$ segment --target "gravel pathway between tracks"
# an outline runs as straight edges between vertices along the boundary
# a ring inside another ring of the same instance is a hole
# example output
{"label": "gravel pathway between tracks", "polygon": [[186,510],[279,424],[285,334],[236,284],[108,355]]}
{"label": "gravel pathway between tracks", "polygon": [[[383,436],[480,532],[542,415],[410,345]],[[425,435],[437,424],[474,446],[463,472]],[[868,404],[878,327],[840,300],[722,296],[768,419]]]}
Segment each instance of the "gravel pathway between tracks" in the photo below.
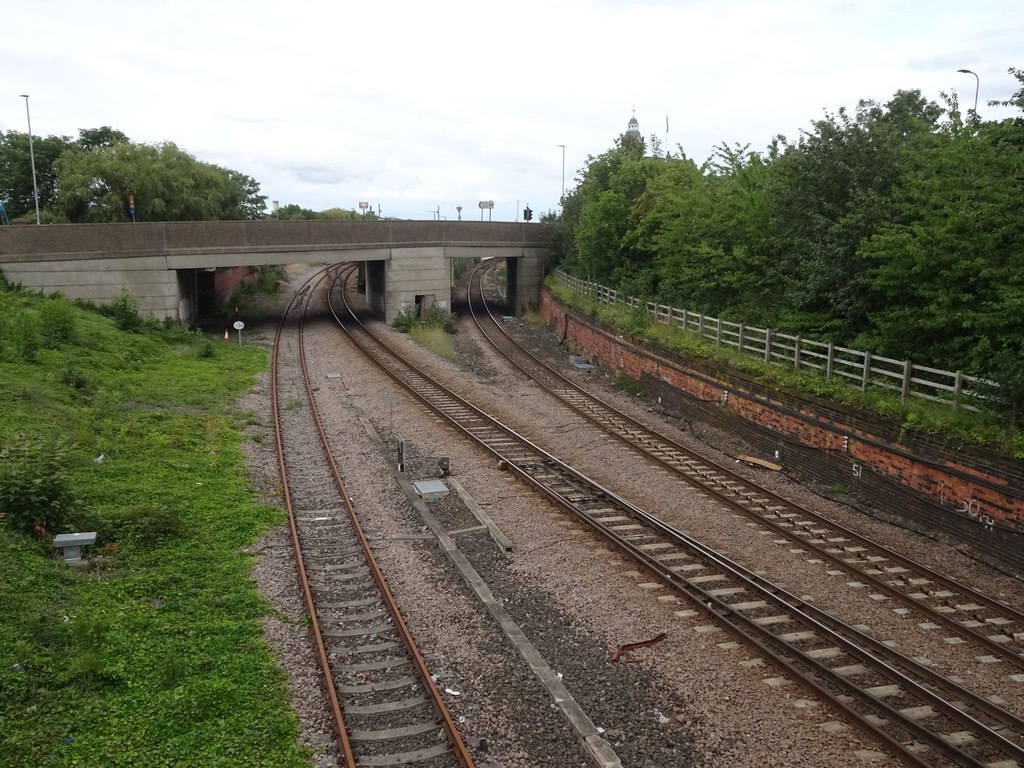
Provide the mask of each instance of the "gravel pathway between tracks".
{"label": "gravel pathway between tracks", "polygon": [[[707,631],[705,620],[662,589],[650,587],[632,563],[609,553],[594,537],[525,485],[495,468],[493,461],[405,395],[348,347],[339,332],[326,321],[310,323],[305,333],[319,404],[349,489],[404,612],[424,648],[479,764],[508,768],[588,765],[581,749],[539,685],[432,541],[358,417],[365,416],[390,448],[398,435],[406,441],[409,480],[437,477],[437,458],[449,457],[452,473],[514,543],[512,554],[501,554],[486,533],[459,534],[457,544],[615,749],[625,767],[686,766],[726,767],[896,765],[851,728],[827,734],[822,725],[838,719],[796,686],[771,684],[777,673],[721,631]],[[798,592],[849,617],[856,615],[909,653],[930,658],[936,664],[968,662],[936,632],[927,633],[813,564],[728,514],[593,429],[504,366],[466,323],[460,323],[455,362],[441,360],[390,329],[378,328],[411,359],[487,411],[610,488]],[[318,670],[312,665],[286,532],[274,531],[255,546],[254,578],[280,615],[266,620],[267,639],[288,675],[305,738],[312,743],[323,729]],[[914,557],[1019,604],[1024,601],[1021,583],[980,566],[950,547],[862,515],[821,498],[778,474],[740,467],[764,485]],[[510,323],[527,344],[631,415],[729,465],[747,448],[710,426],[665,420],[642,402],[615,389],[601,373],[576,371],[548,331],[515,319]],[[279,500],[268,379],[240,404],[260,416],[247,447],[253,481],[270,502]],[[975,664],[969,682],[1000,693],[1016,711],[1022,711],[1020,684],[1006,680],[1006,671]],[[454,493],[428,506],[450,531],[476,525]],[[620,644],[651,638],[663,631],[666,638],[615,663],[610,658]],[[273,328],[254,325],[249,342],[269,341]]]}

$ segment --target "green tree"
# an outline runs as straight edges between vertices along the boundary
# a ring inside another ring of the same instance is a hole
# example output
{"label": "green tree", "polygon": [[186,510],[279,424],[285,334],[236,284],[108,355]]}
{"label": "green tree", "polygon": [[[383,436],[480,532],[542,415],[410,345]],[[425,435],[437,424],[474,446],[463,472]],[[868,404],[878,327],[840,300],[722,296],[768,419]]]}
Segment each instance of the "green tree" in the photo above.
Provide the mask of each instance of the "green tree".
{"label": "green tree", "polygon": [[561,244],[566,250],[567,262],[577,274],[613,276],[628,268],[633,260],[629,256],[630,245],[624,241],[631,226],[631,211],[633,204],[645,187],[647,178],[656,161],[644,157],[645,147],[643,140],[623,133],[616,141],[615,147],[597,158],[589,157],[582,181],[574,192],[568,195],[563,207],[563,215],[570,227],[569,237]]}
{"label": "green tree", "polygon": [[31,154],[29,146],[28,134],[11,130],[0,134],[0,201],[4,204],[10,219],[25,217],[35,219],[35,203],[32,174],[32,158],[34,154],[39,203],[41,211],[51,208],[56,201],[58,189],[58,175],[56,165],[58,159],[72,141],[67,137],[33,137]]}
{"label": "green tree", "polygon": [[266,196],[260,194],[260,186],[258,181],[251,177],[234,170],[212,166],[223,174],[222,185],[223,189],[222,210],[218,218],[226,220],[255,220],[264,218],[266,214]]}
{"label": "green tree", "polygon": [[[627,291],[633,295],[947,369],[962,370],[1000,383],[986,401],[1015,416],[1024,408],[1024,216],[1024,118],[964,122],[956,98],[943,95],[945,106],[927,100],[917,91],[899,91],[887,103],[861,102],[852,114],[842,109],[815,122],[793,142],[777,136],[763,153],[720,144],[707,164],[697,167],[681,151],[671,159],[645,158],[642,140],[623,135],[607,153],[589,158],[551,231],[551,246],[568,272]],[[1021,87],[1009,100],[993,103],[1024,109],[1024,70],[1010,69]]]}
{"label": "green tree", "polygon": [[738,315],[747,322],[759,321],[777,301],[778,287],[767,283],[762,243],[766,236],[765,205],[766,165],[763,156],[746,148],[720,145],[708,163],[699,168],[690,161],[670,161],[667,165],[671,170],[655,179],[644,194],[656,198],[649,217],[658,268],[657,301],[720,315]]}
{"label": "green tree", "polygon": [[330,220],[367,220],[376,219],[376,215],[372,209],[367,210],[365,216],[360,212],[351,209],[331,208],[320,212],[320,218]]}
{"label": "green tree", "polygon": [[85,149],[73,147],[66,150],[58,163],[60,175],[59,203],[70,221],[95,222],[114,222],[130,220],[129,195],[134,195],[137,221],[173,221],[257,218],[262,215],[266,198],[258,193],[258,184],[248,176],[200,161],[170,142],[152,145],[117,141]]}
{"label": "green tree", "polygon": [[316,220],[321,218],[321,213],[308,209],[303,208],[296,204],[287,204],[280,207],[274,214],[274,218],[282,220]]}
{"label": "green tree", "polygon": [[90,129],[80,129],[78,140],[74,143],[81,149],[88,150],[106,147],[110,147],[116,144],[130,141],[127,135],[122,132],[108,126],[104,126],[100,128]]}
{"label": "green tree", "polygon": [[786,301],[795,309],[785,326],[847,342],[866,327],[871,310],[864,263],[858,252],[861,243],[894,218],[890,196],[906,180],[909,157],[936,141],[937,125],[943,111],[938,105],[924,100],[918,91],[900,92],[884,106],[862,101],[852,116],[842,109],[814,123],[812,131],[803,133],[796,144],[786,146],[773,164],[768,189],[769,214],[771,221],[771,283],[784,286]]}
{"label": "green tree", "polygon": [[[894,198],[899,216],[863,244],[860,255],[869,262],[869,283],[875,296],[871,325],[859,341],[889,356],[924,360],[933,365],[966,371],[1001,383],[990,395],[1016,418],[1024,404],[1024,217],[1019,203],[1024,197],[1024,119],[1019,117],[998,122],[963,123],[953,119],[939,141],[914,154],[914,171]],[[1024,105],[1024,72],[1011,70],[1023,84],[1020,92],[1007,105]]]}

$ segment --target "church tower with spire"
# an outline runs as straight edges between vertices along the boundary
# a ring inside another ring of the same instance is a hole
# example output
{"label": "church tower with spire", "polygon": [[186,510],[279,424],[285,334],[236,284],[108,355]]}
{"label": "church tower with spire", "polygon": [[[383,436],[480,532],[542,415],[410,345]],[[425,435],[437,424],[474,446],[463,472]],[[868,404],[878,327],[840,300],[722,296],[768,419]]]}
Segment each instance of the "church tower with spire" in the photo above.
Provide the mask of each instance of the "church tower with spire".
{"label": "church tower with spire", "polygon": [[635,110],[633,115],[629,121],[626,133],[624,134],[627,136],[634,137],[638,139],[642,139],[639,129],[639,124],[635,117]]}

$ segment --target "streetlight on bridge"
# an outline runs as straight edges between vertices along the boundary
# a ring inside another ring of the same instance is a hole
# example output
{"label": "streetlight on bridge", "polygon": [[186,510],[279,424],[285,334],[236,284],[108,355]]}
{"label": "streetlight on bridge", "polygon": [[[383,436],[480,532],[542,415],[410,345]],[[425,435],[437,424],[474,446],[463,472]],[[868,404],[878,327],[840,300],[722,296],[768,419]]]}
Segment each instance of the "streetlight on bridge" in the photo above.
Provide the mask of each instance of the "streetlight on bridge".
{"label": "streetlight on bridge", "polygon": [[20,97],[25,99],[26,113],[28,125],[28,134],[33,186],[33,192],[37,225],[41,224],[40,217],[38,191],[37,185],[36,170],[34,159],[34,151],[29,106],[29,94],[21,94]]}
{"label": "streetlight on bridge", "polygon": [[974,102],[973,118],[976,122],[978,119],[978,114],[977,110],[978,102],[978,96],[980,88],[980,78],[976,73],[968,69],[958,69],[957,72],[973,75],[976,79],[976,90]]}
{"label": "streetlight on bridge", "polygon": [[562,149],[562,177],[561,190],[560,205],[564,205],[565,189],[565,145],[563,144],[556,145]]}

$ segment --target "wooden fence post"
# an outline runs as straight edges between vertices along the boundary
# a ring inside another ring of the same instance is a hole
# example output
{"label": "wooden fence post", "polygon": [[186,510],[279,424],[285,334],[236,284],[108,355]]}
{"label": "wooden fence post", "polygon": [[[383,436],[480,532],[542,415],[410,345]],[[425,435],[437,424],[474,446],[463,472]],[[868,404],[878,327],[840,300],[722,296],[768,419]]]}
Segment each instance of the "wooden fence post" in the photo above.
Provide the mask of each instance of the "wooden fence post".
{"label": "wooden fence post", "polygon": [[833,375],[834,355],[834,343],[829,341],[826,366],[826,380],[831,380]]}
{"label": "wooden fence post", "polygon": [[905,402],[909,398],[911,384],[913,367],[909,360],[904,360],[904,369],[901,390],[901,402]]}
{"label": "wooden fence post", "polygon": [[866,392],[870,377],[871,353],[868,351],[864,351],[864,358],[862,375],[861,390]]}
{"label": "wooden fence post", "polygon": [[772,333],[771,329],[766,329],[765,334],[764,363],[770,362],[770,353],[772,341]]}
{"label": "wooden fence post", "polygon": [[797,335],[794,341],[794,372],[799,371],[800,367],[801,343],[801,337]]}

